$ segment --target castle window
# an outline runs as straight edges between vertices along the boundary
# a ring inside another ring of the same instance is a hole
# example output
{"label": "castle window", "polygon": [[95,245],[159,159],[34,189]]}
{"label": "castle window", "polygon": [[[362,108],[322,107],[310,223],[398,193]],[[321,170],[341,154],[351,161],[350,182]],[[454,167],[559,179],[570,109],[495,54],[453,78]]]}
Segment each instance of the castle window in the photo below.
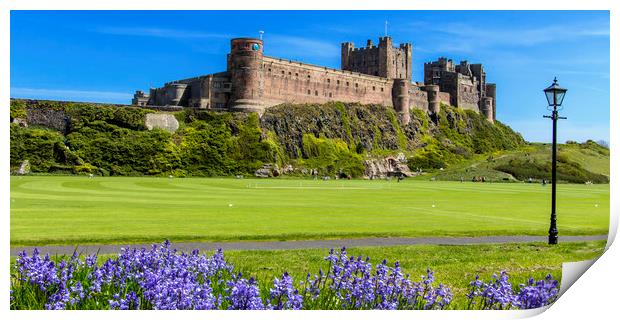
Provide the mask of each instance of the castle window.
{"label": "castle window", "polygon": [[283,70],[281,71],[282,75],[285,75],[285,71]]}
{"label": "castle window", "polygon": [[383,92],[384,90],[383,86],[382,88],[381,86],[380,91]]}
{"label": "castle window", "polygon": [[327,79],[327,83],[330,83],[330,79]]}
{"label": "castle window", "polygon": [[318,90],[315,90],[315,96],[318,96]]}
{"label": "castle window", "polygon": [[311,90],[307,90],[307,94],[310,95],[311,94]]}
{"label": "castle window", "polygon": [[272,71],[270,67],[268,70],[270,73]]}
{"label": "castle window", "polygon": [[346,82],[346,86],[349,86],[349,82]]}
{"label": "castle window", "polygon": [[296,78],[298,75],[298,73],[295,73]]}
{"label": "castle window", "polygon": [[355,87],[358,88],[358,83],[355,83]]}
{"label": "castle window", "polygon": [[375,91],[376,89],[375,85],[374,87],[373,85],[372,90]]}
{"label": "castle window", "polygon": [[292,73],[290,72],[288,72],[289,77]]}
{"label": "castle window", "polygon": [[310,79],[310,75],[308,75],[307,78]]}
{"label": "castle window", "polygon": [[332,93],[330,91],[329,95],[330,99],[332,97]]}
{"label": "castle window", "polygon": [[337,85],[340,85],[340,80],[337,80]]}

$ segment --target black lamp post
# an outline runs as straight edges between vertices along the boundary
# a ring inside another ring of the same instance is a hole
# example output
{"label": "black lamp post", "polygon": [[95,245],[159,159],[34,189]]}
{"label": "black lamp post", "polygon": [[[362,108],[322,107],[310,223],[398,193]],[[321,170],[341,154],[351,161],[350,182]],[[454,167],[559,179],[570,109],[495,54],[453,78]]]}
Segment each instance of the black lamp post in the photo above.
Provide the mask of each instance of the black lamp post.
{"label": "black lamp post", "polygon": [[551,118],[553,122],[552,162],[552,191],[551,214],[548,244],[558,244],[558,231],[556,223],[556,166],[557,144],[557,119],[567,119],[564,117],[559,117],[558,112],[564,98],[567,89],[560,87],[557,82],[557,78],[554,78],[553,84],[544,90],[548,103],[548,110],[553,111],[551,116],[544,115],[545,118]]}

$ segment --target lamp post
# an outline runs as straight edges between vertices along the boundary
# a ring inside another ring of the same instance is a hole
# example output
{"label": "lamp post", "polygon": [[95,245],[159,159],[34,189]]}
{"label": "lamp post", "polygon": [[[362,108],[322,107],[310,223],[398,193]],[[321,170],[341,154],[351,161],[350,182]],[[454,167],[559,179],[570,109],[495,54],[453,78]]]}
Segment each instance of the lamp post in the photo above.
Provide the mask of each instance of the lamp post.
{"label": "lamp post", "polygon": [[551,213],[548,244],[558,244],[558,231],[556,223],[556,167],[557,145],[557,119],[565,119],[567,118],[558,116],[559,107],[561,107],[567,89],[560,87],[557,82],[557,78],[554,78],[553,84],[543,90],[548,102],[548,110],[552,112],[551,116],[544,115],[545,118],[551,118],[553,123],[553,131],[552,138],[553,136],[552,149],[552,190]]}

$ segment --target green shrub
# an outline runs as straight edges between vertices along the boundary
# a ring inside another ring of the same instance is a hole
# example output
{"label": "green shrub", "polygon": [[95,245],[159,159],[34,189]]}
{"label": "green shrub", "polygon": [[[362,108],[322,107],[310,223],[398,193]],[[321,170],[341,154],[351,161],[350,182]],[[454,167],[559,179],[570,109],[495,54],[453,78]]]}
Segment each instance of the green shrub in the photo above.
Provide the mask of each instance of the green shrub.
{"label": "green shrub", "polygon": [[10,102],[10,116],[11,120],[15,118],[25,118],[27,117],[26,108],[26,103],[22,100],[18,100],[12,99]]}
{"label": "green shrub", "polygon": [[346,143],[340,139],[330,139],[323,136],[317,138],[311,134],[303,134],[303,163],[310,168],[317,168],[320,174],[331,175],[341,173],[355,177],[361,176],[364,171],[364,166],[360,155],[350,151]]}
{"label": "green shrub", "polygon": [[70,167],[80,160],[65,147],[62,135],[59,132],[47,129],[34,127],[22,128],[15,124],[10,124],[10,163],[11,167],[16,168],[25,160],[29,160],[32,172],[49,172],[52,167],[59,165],[65,165]]}
{"label": "green shrub", "polygon": [[83,159],[87,159],[88,163],[105,170],[111,175],[138,175],[163,173],[176,169],[180,164],[179,159],[176,155],[176,148],[170,141],[170,133],[163,130],[156,129],[152,131],[137,131],[124,128],[102,121],[94,121],[67,135],[67,143],[73,152]]}
{"label": "green shrub", "polygon": [[91,174],[99,172],[99,168],[88,163],[84,163],[86,164],[74,166],[73,168],[73,172],[77,174]]}

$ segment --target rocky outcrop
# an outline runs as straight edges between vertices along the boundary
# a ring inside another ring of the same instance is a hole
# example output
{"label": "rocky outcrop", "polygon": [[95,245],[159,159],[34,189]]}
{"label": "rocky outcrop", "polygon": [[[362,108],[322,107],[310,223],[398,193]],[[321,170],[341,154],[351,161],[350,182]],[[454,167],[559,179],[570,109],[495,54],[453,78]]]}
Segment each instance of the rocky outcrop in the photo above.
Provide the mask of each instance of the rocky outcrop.
{"label": "rocky outcrop", "polygon": [[14,118],[12,121],[12,123],[14,123],[20,126],[21,127],[28,127],[28,125],[26,119],[22,118]]}
{"label": "rocky outcrop", "polygon": [[172,133],[174,133],[179,127],[179,123],[174,115],[166,113],[150,113],[146,115],[145,126],[150,130],[155,129],[153,128],[163,129]]}
{"label": "rocky outcrop", "polygon": [[280,105],[266,109],[260,120],[260,126],[265,130],[274,132],[278,140],[290,157],[296,158],[299,151],[303,150],[302,145],[303,134],[323,135],[327,138],[339,138],[353,146],[358,145],[369,151],[377,149],[388,150],[396,150],[400,148],[410,148],[416,145],[421,125],[419,121],[413,117],[408,125],[403,127],[399,126],[392,108],[376,105],[342,104],[325,104],[323,105]]}
{"label": "rocky outcrop", "polygon": [[57,110],[50,108],[27,108],[26,111],[27,116],[26,123],[30,125],[38,125],[54,129],[62,133],[66,133],[70,123],[70,120],[65,111],[61,110]]}
{"label": "rocky outcrop", "polygon": [[389,156],[384,158],[374,159],[368,159],[364,160],[365,171],[364,174],[364,178],[369,179],[384,179],[391,176],[403,176],[410,177],[416,175],[408,168],[406,158],[401,152],[395,157]]}

